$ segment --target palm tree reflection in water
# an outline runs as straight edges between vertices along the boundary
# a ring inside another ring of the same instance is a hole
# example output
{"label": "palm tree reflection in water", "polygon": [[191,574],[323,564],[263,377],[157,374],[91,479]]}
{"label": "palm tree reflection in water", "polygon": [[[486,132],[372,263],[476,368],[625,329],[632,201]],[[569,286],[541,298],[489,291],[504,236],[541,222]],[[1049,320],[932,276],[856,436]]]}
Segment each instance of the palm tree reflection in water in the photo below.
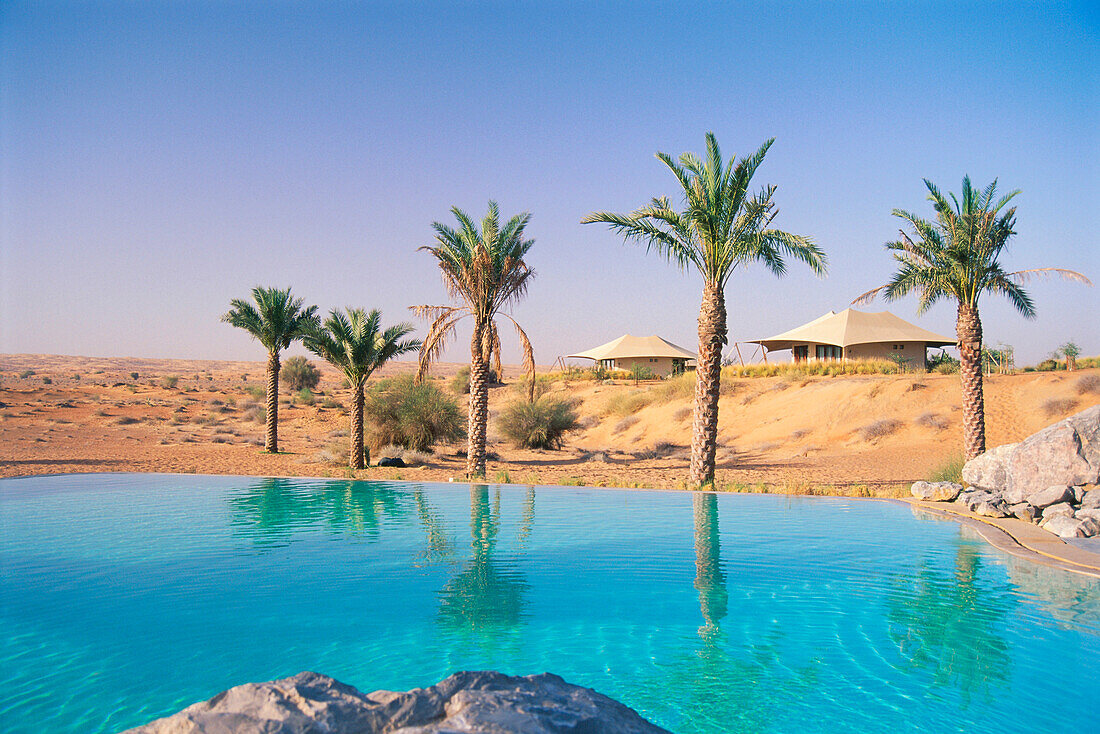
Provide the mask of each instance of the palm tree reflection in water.
{"label": "palm tree reflection in water", "polygon": [[[497,487],[491,504],[488,485],[474,483],[470,488],[471,514],[472,557],[464,569],[442,589],[440,603],[440,621],[445,627],[469,631],[497,631],[518,627],[524,618],[524,594],[529,586],[514,564],[494,558],[500,526],[500,489]],[[534,488],[528,492],[525,503],[524,521],[519,534],[522,540],[529,533],[534,514]]]}

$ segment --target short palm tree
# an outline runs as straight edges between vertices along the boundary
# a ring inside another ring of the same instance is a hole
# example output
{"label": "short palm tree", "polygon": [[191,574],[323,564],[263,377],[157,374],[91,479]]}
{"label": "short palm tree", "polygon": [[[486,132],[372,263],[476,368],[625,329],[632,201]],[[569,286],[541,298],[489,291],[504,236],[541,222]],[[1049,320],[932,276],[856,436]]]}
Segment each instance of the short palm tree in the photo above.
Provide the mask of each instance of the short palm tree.
{"label": "short palm tree", "polygon": [[1030,277],[1055,275],[1092,285],[1085,276],[1074,271],[1057,268],[1043,268],[1006,272],[998,261],[1014,232],[1016,207],[1005,208],[1020,191],[1014,191],[997,198],[996,179],[983,190],[974,189],[968,176],[963,178],[961,200],[951,193],[946,197],[928,179],[923,180],[936,214],[936,221],[929,221],[907,211],[896,209],[891,213],[907,222],[912,232],[900,231],[900,240],[885,243],[899,265],[891,281],[858,297],[853,304],[868,303],[881,293],[891,301],[915,291],[918,295],[918,313],[923,313],[940,299],[954,300],[957,305],[956,331],[958,342],[963,399],[964,444],[966,459],[985,452],[985,425],[982,369],[982,329],[978,307],[980,295],[987,292],[1004,295],[1025,318],[1033,318],[1036,312],[1033,302],[1022,286]]}
{"label": "short palm tree", "polygon": [[364,386],[370,375],[388,361],[402,354],[418,350],[421,345],[419,340],[403,339],[415,329],[412,324],[402,323],[383,329],[380,311],[350,308],[343,312],[334,309],[323,323],[315,325],[302,339],[306,348],[342,371],[353,389],[353,403],[351,415],[349,466],[354,469],[364,469]]}
{"label": "short palm tree", "polygon": [[499,316],[509,319],[516,330],[522,343],[524,368],[529,374],[529,390],[534,388],[534,355],[529,339],[518,323],[502,310],[522,298],[534,273],[524,259],[535,240],[524,239],[524,231],[530,220],[530,213],[517,214],[501,227],[497,202],[490,201],[480,227],[464,212],[456,207],[451,210],[458,221],[458,229],[435,221],[436,244],[422,247],[436,258],[449,294],[463,304],[458,306],[419,306],[413,308],[419,316],[433,319],[421,349],[418,381],[425,377],[431,362],[437,358],[454,332],[458,321],[467,316],[473,318],[469,394],[467,472],[470,477],[485,477],[485,452],[488,410],[488,369],[490,357],[495,353],[499,364],[500,342],[495,320]]}
{"label": "short palm tree", "polygon": [[258,286],[252,289],[253,304],[241,299],[233,299],[231,303],[232,309],[222,317],[222,321],[247,331],[263,345],[268,351],[266,398],[266,451],[273,453],[278,451],[277,421],[278,417],[278,392],[281,350],[288,348],[293,341],[300,340],[309,329],[317,323],[316,306],[303,307],[303,299],[291,297],[290,289],[264,288]]}
{"label": "short palm tree", "polygon": [[664,152],[655,154],[676,177],[683,190],[685,209],[677,212],[667,197],[654,198],[651,203],[629,214],[596,211],[582,219],[582,223],[605,223],[629,241],[638,242],[685,269],[694,268],[702,275],[704,288],[698,324],[699,348],[689,481],[696,486],[714,481],[722,350],[727,341],[727,315],[724,297],[725,285],[738,266],[760,261],[778,277],[786,273],[785,255],[804,262],[820,275],[825,273],[826,257],[810,239],[770,227],[778,212],[773,197],[776,187],[768,184],[755,194],[749,193],[750,181],[774,140],[768,140],[753,155],[724,163],[714,133],[706,133],[707,158],[704,162],[691,152],[680,155],[679,164]]}

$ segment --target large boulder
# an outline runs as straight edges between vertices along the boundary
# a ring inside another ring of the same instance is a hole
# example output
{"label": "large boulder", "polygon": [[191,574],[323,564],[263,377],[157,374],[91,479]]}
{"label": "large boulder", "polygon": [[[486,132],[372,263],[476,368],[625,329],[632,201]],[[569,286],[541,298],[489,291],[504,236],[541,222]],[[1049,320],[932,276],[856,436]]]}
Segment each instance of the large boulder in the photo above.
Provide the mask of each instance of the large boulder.
{"label": "large boulder", "polygon": [[1067,514],[1059,514],[1048,519],[1044,519],[1040,526],[1048,531],[1063,538],[1092,537],[1100,533],[1100,522],[1093,518],[1089,517],[1079,519]]}
{"label": "large boulder", "polygon": [[1043,509],[1059,503],[1070,503],[1074,502],[1075,497],[1071,488],[1064,485],[1053,485],[1030,495],[1028,502],[1037,508]]}
{"label": "large boulder", "polygon": [[560,732],[589,732],[667,734],[666,730],[651,724],[631,709],[591,689],[575,686],[550,673],[514,678],[497,672],[459,672],[432,687],[405,692],[377,691],[368,695],[324,675],[307,671],[283,680],[237,686],[173,715],[132,730],[128,734],[377,734],[399,731],[403,734],[432,734],[476,732],[530,734],[550,734]]}
{"label": "large boulder", "polygon": [[1009,488],[1041,489],[1055,485],[1075,485],[1094,484],[1100,481],[1100,404],[1046,428],[1021,442],[1010,454],[1008,462]]}
{"label": "large boulder", "polygon": [[972,487],[993,491],[1004,491],[1008,485],[1008,473],[1007,458],[1019,444],[1006,444],[994,448],[966,462],[963,469],[962,476],[965,483]]}
{"label": "large boulder", "polygon": [[911,487],[911,494],[916,498],[927,501],[950,501],[955,500],[963,489],[962,485],[951,482],[937,482],[917,481]]}
{"label": "large boulder", "polygon": [[1080,502],[1080,507],[1087,509],[1095,509],[1100,508],[1100,488],[1094,488],[1086,491]]}
{"label": "large boulder", "polygon": [[1031,500],[1032,495],[1054,485],[1070,487],[1097,484],[1100,480],[1100,404],[1039,431],[1018,444],[1009,444],[997,447],[967,462],[963,470],[963,479],[970,487],[1002,493],[1006,502],[1013,504]]}

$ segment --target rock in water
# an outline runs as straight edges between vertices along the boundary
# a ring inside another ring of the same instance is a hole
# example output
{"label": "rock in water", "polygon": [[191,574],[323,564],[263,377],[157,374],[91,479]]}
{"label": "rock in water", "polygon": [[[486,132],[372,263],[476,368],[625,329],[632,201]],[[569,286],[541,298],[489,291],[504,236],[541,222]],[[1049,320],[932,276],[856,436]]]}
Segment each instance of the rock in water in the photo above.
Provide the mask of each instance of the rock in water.
{"label": "rock in water", "polygon": [[919,499],[929,501],[951,501],[955,500],[963,489],[962,485],[950,482],[936,482],[918,481],[913,484],[911,488],[911,492],[913,496]]}
{"label": "rock in water", "polygon": [[538,734],[597,732],[612,734],[669,734],[664,730],[648,722],[631,709],[591,689],[573,685],[552,674],[515,677],[493,672],[464,671],[453,675],[431,687],[404,692],[378,691],[366,694],[321,674],[306,672],[282,680],[238,686],[175,714],[129,731],[133,734],[376,734],[399,731],[403,734],[459,734],[468,732]]}

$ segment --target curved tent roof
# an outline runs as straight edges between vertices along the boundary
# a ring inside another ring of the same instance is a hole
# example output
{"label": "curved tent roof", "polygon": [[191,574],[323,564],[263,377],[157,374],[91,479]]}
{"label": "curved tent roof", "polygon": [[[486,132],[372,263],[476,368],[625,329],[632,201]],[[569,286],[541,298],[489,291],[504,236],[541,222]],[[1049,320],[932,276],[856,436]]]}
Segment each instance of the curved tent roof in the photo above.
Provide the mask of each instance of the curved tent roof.
{"label": "curved tent roof", "polygon": [[748,341],[760,344],[770,351],[789,349],[796,344],[816,343],[847,347],[852,345],[885,342],[925,342],[928,346],[937,347],[957,344],[956,340],[929,331],[908,322],[888,312],[865,313],[848,308],[838,313],[832,311],[804,325],[770,338]]}
{"label": "curved tent roof", "polygon": [[612,341],[585,351],[567,355],[567,358],[579,358],[590,359],[598,361],[619,359],[664,357],[697,360],[697,355],[669,342],[658,336],[639,337],[627,334]]}

